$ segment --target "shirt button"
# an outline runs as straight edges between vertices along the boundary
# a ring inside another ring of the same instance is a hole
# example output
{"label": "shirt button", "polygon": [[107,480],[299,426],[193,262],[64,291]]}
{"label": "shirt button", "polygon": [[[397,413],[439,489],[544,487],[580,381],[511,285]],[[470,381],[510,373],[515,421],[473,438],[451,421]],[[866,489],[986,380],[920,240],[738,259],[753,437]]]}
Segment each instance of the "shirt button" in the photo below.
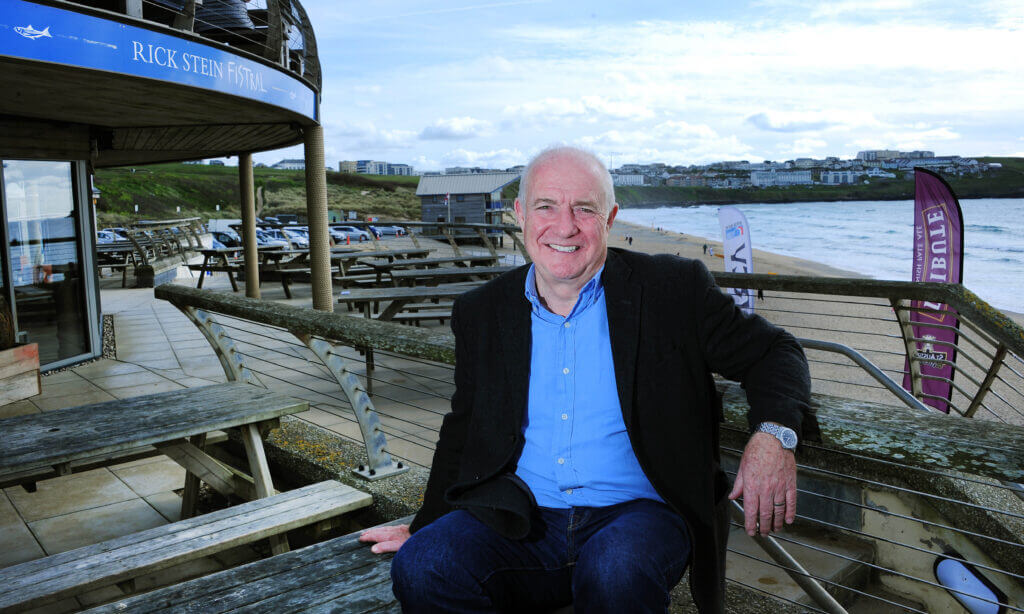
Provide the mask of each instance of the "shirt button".
{"label": "shirt button", "polygon": [[567,413],[563,413],[562,415],[561,413],[561,418],[563,421],[568,419],[568,415]]}
{"label": "shirt button", "polygon": [[566,328],[567,328],[571,327],[571,323],[569,322],[565,322],[563,326]]}
{"label": "shirt button", "polygon": [[557,461],[558,464],[562,465],[565,463],[565,459],[563,458],[558,458]]}
{"label": "shirt button", "polygon": [[569,368],[565,367],[567,368],[563,368],[562,372],[564,373],[562,374],[569,374],[570,371]]}
{"label": "shirt button", "polygon": [[565,492],[570,495],[573,494],[573,489],[569,488],[571,489],[567,489]]}

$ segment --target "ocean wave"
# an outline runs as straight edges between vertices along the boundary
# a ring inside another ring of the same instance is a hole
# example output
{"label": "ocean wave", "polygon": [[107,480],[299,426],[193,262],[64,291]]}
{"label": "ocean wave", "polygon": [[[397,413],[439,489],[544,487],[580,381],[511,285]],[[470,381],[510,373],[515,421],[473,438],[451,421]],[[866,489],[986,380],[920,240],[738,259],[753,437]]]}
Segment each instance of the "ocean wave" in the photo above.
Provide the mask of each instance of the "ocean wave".
{"label": "ocean wave", "polygon": [[964,227],[968,230],[972,230],[982,232],[1004,233],[1009,231],[1009,229],[1001,226],[968,224]]}

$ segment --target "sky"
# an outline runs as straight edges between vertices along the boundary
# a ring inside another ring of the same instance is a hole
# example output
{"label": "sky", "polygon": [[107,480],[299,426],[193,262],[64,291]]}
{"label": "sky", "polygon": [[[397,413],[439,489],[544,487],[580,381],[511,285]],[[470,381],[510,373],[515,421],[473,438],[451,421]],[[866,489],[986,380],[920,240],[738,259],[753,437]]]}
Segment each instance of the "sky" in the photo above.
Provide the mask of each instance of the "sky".
{"label": "sky", "polygon": [[[780,161],[803,157],[852,157],[864,149],[932,150],[938,155],[1024,156],[1024,6],[1020,0],[979,0],[970,3],[921,0],[728,0],[708,1],[446,0],[402,1],[302,0],[315,30],[323,75],[321,112],[328,165],[336,168],[340,160],[371,159],[413,165],[417,171],[459,166],[506,167],[526,163],[531,155],[552,144],[578,144],[598,154],[611,168],[626,163],[703,164],[719,160]],[[286,157],[302,157],[301,146],[254,155],[257,162],[272,163]]]}

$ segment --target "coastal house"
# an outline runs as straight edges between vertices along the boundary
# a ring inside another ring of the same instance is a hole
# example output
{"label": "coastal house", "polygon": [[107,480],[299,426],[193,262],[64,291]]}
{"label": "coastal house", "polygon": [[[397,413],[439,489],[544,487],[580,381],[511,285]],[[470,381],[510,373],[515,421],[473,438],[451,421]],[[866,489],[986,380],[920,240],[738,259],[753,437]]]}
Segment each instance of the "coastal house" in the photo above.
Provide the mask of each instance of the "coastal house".
{"label": "coastal house", "polygon": [[271,168],[282,170],[305,170],[305,161],[302,159],[284,159],[272,165]]}
{"label": "coastal house", "polygon": [[425,222],[481,223],[500,223],[502,206],[501,195],[502,189],[520,179],[520,174],[512,172],[495,172],[493,173],[474,173],[450,175],[433,175],[421,176],[415,195],[421,199],[421,219]]}

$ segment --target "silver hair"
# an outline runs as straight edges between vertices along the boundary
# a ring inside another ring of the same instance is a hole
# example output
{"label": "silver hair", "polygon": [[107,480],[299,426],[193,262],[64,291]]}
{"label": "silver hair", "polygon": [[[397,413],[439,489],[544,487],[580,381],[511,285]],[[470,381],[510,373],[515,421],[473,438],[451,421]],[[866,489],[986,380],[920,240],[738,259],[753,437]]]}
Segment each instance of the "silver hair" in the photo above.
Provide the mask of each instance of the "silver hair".
{"label": "silver hair", "polygon": [[546,148],[531,159],[521,176],[518,199],[524,208],[528,202],[528,189],[533,173],[537,166],[554,158],[566,157],[590,168],[599,182],[599,186],[602,193],[604,209],[606,214],[610,212],[615,204],[615,196],[612,178],[609,172],[596,154],[578,147],[560,145]]}

